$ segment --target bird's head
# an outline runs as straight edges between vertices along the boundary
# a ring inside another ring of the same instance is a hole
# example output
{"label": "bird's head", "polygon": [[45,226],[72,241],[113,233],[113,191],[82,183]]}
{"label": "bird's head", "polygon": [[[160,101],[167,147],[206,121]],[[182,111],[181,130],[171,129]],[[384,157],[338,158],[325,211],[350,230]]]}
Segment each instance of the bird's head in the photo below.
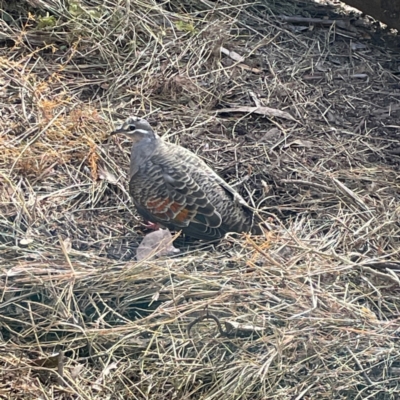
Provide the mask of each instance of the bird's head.
{"label": "bird's head", "polygon": [[113,135],[118,134],[122,134],[132,139],[134,143],[146,139],[150,141],[157,138],[157,137],[147,120],[140,118],[131,116],[126,119],[124,123],[114,131],[110,133]]}

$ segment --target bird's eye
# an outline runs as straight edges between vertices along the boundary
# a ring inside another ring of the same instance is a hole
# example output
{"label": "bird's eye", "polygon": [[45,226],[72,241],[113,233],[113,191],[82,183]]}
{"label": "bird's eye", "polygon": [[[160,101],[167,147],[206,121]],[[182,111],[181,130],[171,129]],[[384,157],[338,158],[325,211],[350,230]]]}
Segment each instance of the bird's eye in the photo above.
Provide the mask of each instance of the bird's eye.
{"label": "bird's eye", "polygon": [[135,125],[129,125],[129,131],[133,131],[136,130],[136,129]]}

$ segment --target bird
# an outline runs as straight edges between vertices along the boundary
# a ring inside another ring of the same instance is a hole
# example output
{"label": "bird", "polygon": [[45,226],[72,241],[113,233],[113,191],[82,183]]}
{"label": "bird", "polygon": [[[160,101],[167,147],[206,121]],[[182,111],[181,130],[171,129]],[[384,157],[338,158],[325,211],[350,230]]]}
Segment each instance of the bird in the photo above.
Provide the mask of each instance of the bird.
{"label": "bird", "polygon": [[131,150],[130,160],[129,191],[138,212],[144,219],[153,223],[176,231],[180,230],[187,236],[205,241],[221,240],[228,232],[262,234],[262,230],[256,222],[254,213],[251,208],[241,196],[198,156],[186,148],[166,141],[156,134],[147,120],[130,115],[120,127],[113,131],[111,135],[121,134],[130,138],[133,142]]}

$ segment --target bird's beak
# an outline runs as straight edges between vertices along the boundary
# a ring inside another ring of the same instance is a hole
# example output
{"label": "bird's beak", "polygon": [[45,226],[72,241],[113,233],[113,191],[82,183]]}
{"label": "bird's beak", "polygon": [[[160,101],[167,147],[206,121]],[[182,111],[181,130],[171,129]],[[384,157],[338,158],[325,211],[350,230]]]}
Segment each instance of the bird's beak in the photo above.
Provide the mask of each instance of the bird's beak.
{"label": "bird's beak", "polygon": [[111,132],[110,135],[122,134],[126,134],[127,132],[127,128],[128,128],[126,124],[125,123],[121,125],[122,126],[117,127],[117,129]]}
{"label": "bird's beak", "polygon": [[122,134],[125,133],[125,130],[121,128],[117,128],[116,130],[111,132],[110,135]]}

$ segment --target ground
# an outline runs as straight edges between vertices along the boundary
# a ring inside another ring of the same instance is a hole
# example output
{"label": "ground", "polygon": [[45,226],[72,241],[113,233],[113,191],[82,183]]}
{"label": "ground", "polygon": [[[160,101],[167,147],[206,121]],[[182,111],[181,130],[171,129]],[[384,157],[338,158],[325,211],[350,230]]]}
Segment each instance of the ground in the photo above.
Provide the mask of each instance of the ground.
{"label": "ground", "polygon": [[[1,3],[0,36],[0,205],[1,297],[0,332],[1,398],[108,399],[394,399],[398,398],[400,291],[399,266],[400,160],[400,41],[397,34],[337,2],[287,1],[121,1],[116,2],[34,0]],[[269,229],[263,236],[229,236],[219,244],[205,246],[179,238],[180,255],[135,261],[135,251],[145,232],[127,191],[130,141],[108,136],[115,125],[131,114],[147,118],[163,139],[180,144],[199,154],[255,207]],[[320,23],[309,24],[305,18],[320,18]]]}

